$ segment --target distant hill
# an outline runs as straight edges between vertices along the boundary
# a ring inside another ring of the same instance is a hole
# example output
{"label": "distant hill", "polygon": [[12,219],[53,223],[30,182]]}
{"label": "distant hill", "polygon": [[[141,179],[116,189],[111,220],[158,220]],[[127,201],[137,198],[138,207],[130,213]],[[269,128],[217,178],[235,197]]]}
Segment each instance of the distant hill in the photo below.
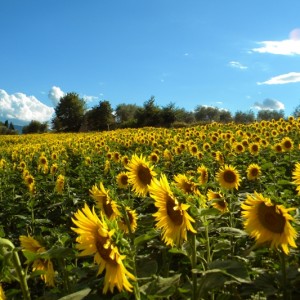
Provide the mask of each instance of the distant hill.
{"label": "distant hill", "polygon": [[22,130],[24,126],[18,125],[14,125],[15,130],[19,133],[21,134],[22,132]]}

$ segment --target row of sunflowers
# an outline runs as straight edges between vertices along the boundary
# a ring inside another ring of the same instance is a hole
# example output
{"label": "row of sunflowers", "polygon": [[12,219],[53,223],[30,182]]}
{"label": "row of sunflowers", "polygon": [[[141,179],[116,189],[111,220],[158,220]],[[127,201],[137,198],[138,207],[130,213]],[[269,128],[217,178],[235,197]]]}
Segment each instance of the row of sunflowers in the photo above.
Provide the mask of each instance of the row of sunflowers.
{"label": "row of sunflowers", "polygon": [[300,283],[298,240],[299,224],[300,164],[300,119],[289,118],[276,121],[263,121],[245,125],[214,123],[187,128],[169,129],[157,128],[125,129],[105,132],[26,135],[0,137],[0,201],[2,209],[0,213],[0,299],[265,299],[298,299]]}

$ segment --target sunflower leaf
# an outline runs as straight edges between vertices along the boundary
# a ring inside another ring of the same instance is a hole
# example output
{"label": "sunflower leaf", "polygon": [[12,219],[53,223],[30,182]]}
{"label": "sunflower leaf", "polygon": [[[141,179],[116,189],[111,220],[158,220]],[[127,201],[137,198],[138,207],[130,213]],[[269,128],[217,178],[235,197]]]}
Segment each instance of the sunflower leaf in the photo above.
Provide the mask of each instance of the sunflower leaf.
{"label": "sunflower leaf", "polygon": [[134,245],[137,246],[150,240],[159,235],[159,232],[153,229],[151,230],[150,230],[146,233],[137,237],[134,241]]}

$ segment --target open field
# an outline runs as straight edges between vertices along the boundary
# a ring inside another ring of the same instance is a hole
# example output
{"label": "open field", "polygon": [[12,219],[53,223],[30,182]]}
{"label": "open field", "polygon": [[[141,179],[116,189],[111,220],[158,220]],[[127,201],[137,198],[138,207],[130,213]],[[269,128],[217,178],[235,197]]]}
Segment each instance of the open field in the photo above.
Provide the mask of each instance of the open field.
{"label": "open field", "polygon": [[[245,125],[215,123],[189,128],[168,129],[158,128],[128,129],[103,132],[0,136],[0,281],[7,299],[138,299],[272,299],[299,299],[300,283],[298,238],[299,227],[300,157],[300,120],[291,117],[287,120],[256,123]],[[77,293],[77,298],[70,297]]]}

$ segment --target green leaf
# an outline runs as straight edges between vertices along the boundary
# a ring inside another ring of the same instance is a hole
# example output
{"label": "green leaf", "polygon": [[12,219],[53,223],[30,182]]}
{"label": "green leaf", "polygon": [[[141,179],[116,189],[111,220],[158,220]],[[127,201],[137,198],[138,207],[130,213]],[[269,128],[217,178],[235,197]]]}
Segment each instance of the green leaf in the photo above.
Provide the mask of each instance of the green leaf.
{"label": "green leaf", "polygon": [[86,288],[82,290],[68,295],[61,298],[58,300],[80,300],[85,298],[91,291],[91,289],[90,288]]}
{"label": "green leaf", "polygon": [[140,287],[140,291],[144,294],[147,295],[148,299],[152,299],[159,298],[168,297],[172,296],[175,292],[179,283],[181,274],[175,274],[174,276],[166,278],[160,277],[161,276],[156,277],[150,282]]}
{"label": "green leaf", "polygon": [[159,232],[153,229],[144,234],[137,237],[134,241],[134,245],[137,246],[150,240],[159,235]]}

